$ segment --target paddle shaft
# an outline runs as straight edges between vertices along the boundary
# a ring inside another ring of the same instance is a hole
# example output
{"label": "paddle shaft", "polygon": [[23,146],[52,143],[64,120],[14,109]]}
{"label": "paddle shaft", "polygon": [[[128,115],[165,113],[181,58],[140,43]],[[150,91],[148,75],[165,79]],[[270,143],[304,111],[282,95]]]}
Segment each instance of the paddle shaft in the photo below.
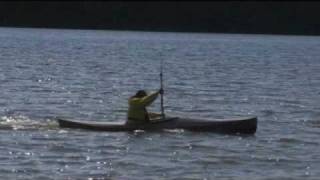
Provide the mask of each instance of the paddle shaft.
{"label": "paddle shaft", "polygon": [[[160,88],[163,89],[163,60],[161,60],[160,71]],[[163,97],[163,93],[161,93],[161,113],[163,118],[165,118],[164,109]]]}

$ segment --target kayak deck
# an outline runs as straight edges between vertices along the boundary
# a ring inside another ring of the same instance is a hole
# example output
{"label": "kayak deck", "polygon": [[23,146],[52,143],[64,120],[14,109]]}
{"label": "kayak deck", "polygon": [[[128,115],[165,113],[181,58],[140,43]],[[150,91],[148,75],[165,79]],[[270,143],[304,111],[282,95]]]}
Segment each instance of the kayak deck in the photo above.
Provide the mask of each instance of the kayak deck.
{"label": "kayak deck", "polygon": [[185,118],[172,117],[162,120],[148,123],[140,124],[127,124],[124,122],[108,122],[86,121],[81,121],[69,120],[58,118],[57,120],[60,127],[65,128],[69,128],[84,129],[98,131],[109,131],[113,132],[122,131],[147,130],[150,131],[168,129],[183,129],[192,131],[211,132],[221,133],[236,134],[254,134],[257,129],[257,117],[234,118],[230,119],[215,119],[211,120],[191,119]]}

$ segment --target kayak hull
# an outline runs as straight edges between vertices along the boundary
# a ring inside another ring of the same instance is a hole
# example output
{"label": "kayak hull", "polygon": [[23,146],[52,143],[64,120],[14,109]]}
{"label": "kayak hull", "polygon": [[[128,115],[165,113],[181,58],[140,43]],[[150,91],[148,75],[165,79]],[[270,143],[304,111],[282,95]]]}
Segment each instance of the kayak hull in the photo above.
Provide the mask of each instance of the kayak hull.
{"label": "kayak hull", "polygon": [[192,131],[209,132],[223,133],[232,134],[254,134],[257,129],[257,117],[234,118],[230,119],[219,119],[209,120],[193,119],[172,117],[164,120],[160,120],[148,123],[140,124],[128,124],[121,122],[108,122],[86,121],[81,121],[69,120],[58,118],[57,120],[60,127],[65,128],[69,128],[84,129],[98,131],[107,131],[114,132],[125,131],[144,130],[151,131],[169,129],[183,129]]}

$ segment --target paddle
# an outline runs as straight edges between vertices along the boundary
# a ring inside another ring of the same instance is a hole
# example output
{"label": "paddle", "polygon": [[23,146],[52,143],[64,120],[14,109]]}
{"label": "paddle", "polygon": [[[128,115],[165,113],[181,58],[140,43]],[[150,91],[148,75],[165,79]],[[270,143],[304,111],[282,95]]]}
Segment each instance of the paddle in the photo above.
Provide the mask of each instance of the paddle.
{"label": "paddle", "polygon": [[[160,68],[160,89],[164,90],[163,89],[163,59],[161,59]],[[161,93],[161,114],[163,119],[165,118],[164,109],[163,97],[163,93]]]}

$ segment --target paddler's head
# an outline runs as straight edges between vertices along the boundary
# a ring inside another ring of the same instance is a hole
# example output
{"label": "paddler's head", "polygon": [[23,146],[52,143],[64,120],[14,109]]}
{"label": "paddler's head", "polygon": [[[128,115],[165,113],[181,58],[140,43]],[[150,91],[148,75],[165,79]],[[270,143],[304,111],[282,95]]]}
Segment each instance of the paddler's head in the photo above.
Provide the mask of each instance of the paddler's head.
{"label": "paddler's head", "polygon": [[135,96],[137,98],[141,98],[147,96],[147,95],[146,91],[142,90],[141,90],[137,91],[137,92]]}

